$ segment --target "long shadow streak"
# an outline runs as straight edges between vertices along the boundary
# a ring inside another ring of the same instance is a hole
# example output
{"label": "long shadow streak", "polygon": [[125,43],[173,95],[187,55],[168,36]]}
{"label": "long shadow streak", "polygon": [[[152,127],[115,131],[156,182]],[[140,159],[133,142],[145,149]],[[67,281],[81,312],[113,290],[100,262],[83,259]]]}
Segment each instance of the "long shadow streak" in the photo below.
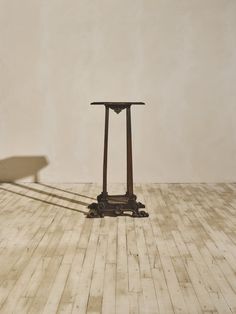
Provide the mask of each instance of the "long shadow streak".
{"label": "long shadow streak", "polygon": [[56,195],[58,194],[50,193],[31,187],[27,186],[17,183],[11,183],[9,184],[17,186],[23,188],[24,188],[28,190],[32,191],[45,195],[50,196],[63,200],[68,201],[72,203],[79,204],[84,206],[88,206],[89,204],[85,202],[78,201],[62,196]]}
{"label": "long shadow streak", "polygon": [[[79,210],[69,207],[61,205],[48,201],[44,200],[31,196],[26,195],[22,193],[10,190],[3,187],[0,187],[0,189],[11,193],[25,197],[31,199],[42,202],[47,204],[52,205],[66,209],[72,210],[73,211],[82,213],[86,215],[87,215],[87,212],[80,210]],[[77,204],[84,205],[82,206],[87,206],[87,204],[79,201],[77,201]],[[49,196],[51,195],[49,194],[48,194]]]}
{"label": "long shadow streak", "polygon": [[68,193],[74,195],[82,197],[93,200],[96,200],[96,198],[89,197],[85,195],[80,194],[73,192],[69,191],[56,187],[48,185],[43,183],[38,182],[36,183],[42,186],[50,188],[56,190]]}

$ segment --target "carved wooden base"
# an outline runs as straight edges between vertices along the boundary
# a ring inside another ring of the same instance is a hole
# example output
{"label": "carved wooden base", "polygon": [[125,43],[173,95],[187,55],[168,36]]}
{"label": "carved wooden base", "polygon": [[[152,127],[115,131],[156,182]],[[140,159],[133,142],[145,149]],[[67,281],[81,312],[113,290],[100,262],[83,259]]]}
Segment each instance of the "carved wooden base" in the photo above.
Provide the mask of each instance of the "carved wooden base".
{"label": "carved wooden base", "polygon": [[90,210],[87,216],[89,218],[104,217],[105,215],[110,216],[114,216],[127,215],[126,211],[127,212],[131,212],[131,216],[134,217],[148,217],[149,215],[148,213],[142,210],[140,212],[139,208],[145,208],[145,205],[140,202],[136,202],[136,195],[128,196],[127,193],[124,195],[110,195],[103,193],[101,193],[101,194],[97,196],[97,203],[93,203],[88,206]]}

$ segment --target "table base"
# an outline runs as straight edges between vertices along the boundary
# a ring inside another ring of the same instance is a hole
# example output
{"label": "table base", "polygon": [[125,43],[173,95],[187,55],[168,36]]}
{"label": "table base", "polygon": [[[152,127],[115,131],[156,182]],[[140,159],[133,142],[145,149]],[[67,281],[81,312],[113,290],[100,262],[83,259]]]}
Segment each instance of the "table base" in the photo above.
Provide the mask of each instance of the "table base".
{"label": "table base", "polygon": [[127,215],[127,212],[131,212],[130,216],[135,217],[147,217],[150,215],[143,210],[138,210],[141,208],[145,208],[145,205],[140,202],[136,201],[137,197],[134,194],[130,196],[126,193],[125,195],[108,195],[108,193],[102,193],[97,196],[97,203],[93,203],[88,206],[90,210],[87,216],[88,218],[92,218],[108,216],[118,216]]}

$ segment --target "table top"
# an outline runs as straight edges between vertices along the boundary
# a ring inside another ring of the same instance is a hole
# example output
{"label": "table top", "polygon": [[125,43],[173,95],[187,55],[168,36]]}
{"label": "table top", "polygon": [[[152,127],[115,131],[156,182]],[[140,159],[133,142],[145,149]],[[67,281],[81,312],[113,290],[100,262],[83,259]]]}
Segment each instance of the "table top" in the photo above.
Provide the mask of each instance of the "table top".
{"label": "table top", "polygon": [[145,105],[145,103],[143,102],[92,102],[91,105],[102,105],[117,106],[122,106],[137,105]]}

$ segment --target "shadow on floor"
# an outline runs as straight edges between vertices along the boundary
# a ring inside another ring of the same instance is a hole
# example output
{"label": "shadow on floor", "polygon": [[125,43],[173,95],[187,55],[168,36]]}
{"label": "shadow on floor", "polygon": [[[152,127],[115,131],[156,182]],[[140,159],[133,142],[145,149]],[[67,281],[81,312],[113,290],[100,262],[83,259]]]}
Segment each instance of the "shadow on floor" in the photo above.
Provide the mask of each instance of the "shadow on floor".
{"label": "shadow on floor", "polygon": [[40,184],[38,181],[38,184],[42,185],[40,186],[48,187],[48,188],[64,192],[74,195],[78,196],[92,200],[96,200],[96,198],[94,198],[84,195],[80,194],[70,191],[59,188],[51,185],[45,184],[40,182]]}
{"label": "shadow on floor", "polygon": [[[82,213],[87,215],[87,212],[73,208],[66,206],[61,205],[50,201],[45,200],[32,196],[27,195],[20,192],[11,190],[4,187],[0,186],[0,190],[4,190],[4,191],[12,193],[30,199],[34,200],[39,201],[46,204],[56,206],[62,208],[67,209],[78,212]],[[77,204],[82,205],[87,207],[89,204],[83,202],[77,201],[76,202]],[[50,193],[47,194],[50,195]],[[27,187],[26,188],[27,190]]]}
{"label": "shadow on floor", "polygon": [[[65,190],[50,185],[44,184],[39,182],[39,172],[49,164],[47,158],[44,156],[14,156],[0,160],[0,183],[8,183],[13,186],[19,187],[26,190],[35,192],[44,195],[73,203],[79,205],[87,207],[90,203],[79,201],[49,192],[26,185],[14,182],[17,180],[27,178],[31,176],[33,177],[33,181],[43,187],[62,192],[85,198],[94,200],[95,199],[88,196]],[[30,196],[21,192],[17,191],[1,186],[0,189],[15,194],[35,200],[48,204],[71,210],[83,213],[87,215],[87,212],[55,203],[51,201],[44,200],[40,198],[34,196]]]}

